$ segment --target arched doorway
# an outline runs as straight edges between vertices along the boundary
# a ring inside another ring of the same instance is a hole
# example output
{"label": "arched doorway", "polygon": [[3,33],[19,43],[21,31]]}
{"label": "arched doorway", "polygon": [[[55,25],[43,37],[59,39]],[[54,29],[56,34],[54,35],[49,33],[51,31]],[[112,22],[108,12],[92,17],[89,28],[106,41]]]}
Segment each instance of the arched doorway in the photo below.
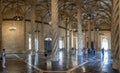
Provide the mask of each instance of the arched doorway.
{"label": "arched doorway", "polygon": [[107,37],[102,37],[101,48],[105,48],[103,49],[108,50],[108,41]]}
{"label": "arched doorway", "polygon": [[63,49],[64,47],[64,42],[61,38],[59,41],[59,49]]}
{"label": "arched doorway", "polygon": [[46,38],[45,38],[44,42],[45,52],[50,53],[52,52],[52,38],[48,37]]}

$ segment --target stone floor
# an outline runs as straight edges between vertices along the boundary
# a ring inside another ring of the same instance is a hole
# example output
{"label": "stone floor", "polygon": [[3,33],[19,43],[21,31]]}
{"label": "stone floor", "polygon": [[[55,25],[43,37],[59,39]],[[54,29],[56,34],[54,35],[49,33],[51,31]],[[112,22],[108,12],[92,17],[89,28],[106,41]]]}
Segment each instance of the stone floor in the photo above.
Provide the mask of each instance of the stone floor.
{"label": "stone floor", "polygon": [[[65,52],[61,51],[60,51],[58,55],[59,55],[58,57],[58,61],[52,61],[49,59],[45,58],[42,54],[36,53],[32,54],[34,53],[18,54],[7,54],[6,63],[6,68],[2,68],[0,65],[0,73],[118,73],[118,72],[112,69],[112,64],[111,53],[107,51],[106,51],[104,55],[101,55],[100,51],[99,53],[98,51],[96,55],[89,55],[77,56],[77,53],[76,52],[72,53],[72,52],[69,54],[65,54]],[[1,60],[0,63],[1,65]]]}
{"label": "stone floor", "polygon": [[112,69],[112,64],[111,53],[107,51],[106,51],[104,55],[103,55],[100,53],[97,54],[94,58],[90,59],[88,57],[89,61],[87,64],[85,64],[71,72],[72,73],[120,73],[117,71]]}

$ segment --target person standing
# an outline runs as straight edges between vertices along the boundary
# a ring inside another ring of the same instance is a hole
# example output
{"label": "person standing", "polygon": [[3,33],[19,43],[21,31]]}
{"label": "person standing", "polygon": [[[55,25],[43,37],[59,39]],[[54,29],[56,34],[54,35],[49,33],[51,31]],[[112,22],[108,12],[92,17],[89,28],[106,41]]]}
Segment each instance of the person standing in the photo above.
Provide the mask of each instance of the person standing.
{"label": "person standing", "polygon": [[96,53],[96,49],[94,47],[93,52],[94,56]]}
{"label": "person standing", "polygon": [[5,68],[7,67],[5,66],[6,56],[5,49],[2,49],[2,55],[1,53],[2,61],[2,67]]}
{"label": "person standing", "polygon": [[103,50],[101,50],[103,55],[104,55],[104,48],[101,49]]}

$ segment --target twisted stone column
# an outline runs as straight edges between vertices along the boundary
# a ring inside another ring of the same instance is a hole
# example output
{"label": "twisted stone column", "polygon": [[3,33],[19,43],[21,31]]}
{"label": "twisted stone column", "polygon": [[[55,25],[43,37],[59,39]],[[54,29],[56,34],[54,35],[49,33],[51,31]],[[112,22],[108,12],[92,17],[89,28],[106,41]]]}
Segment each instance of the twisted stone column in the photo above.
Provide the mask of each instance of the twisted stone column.
{"label": "twisted stone column", "polygon": [[99,30],[97,30],[96,33],[96,49],[99,50],[98,44],[99,42]]}
{"label": "twisted stone column", "polygon": [[77,17],[78,21],[78,55],[82,55],[82,47],[83,49],[82,44],[82,26],[81,15],[81,11],[82,10],[78,9],[78,19]]}
{"label": "twisted stone column", "polygon": [[95,32],[96,34],[95,25],[95,21],[93,21],[93,38],[94,46],[93,46],[95,50],[96,48],[96,36]]}
{"label": "twisted stone column", "polygon": [[[24,48],[23,52],[25,53],[27,51],[28,47],[27,48],[28,45],[27,44],[28,38],[27,40],[26,28],[26,22],[24,17],[23,21],[24,27]],[[24,16],[25,18],[25,15]]]}
{"label": "twisted stone column", "polygon": [[84,26],[85,24],[84,29],[85,35],[84,36],[84,40],[85,40],[84,44],[85,46],[83,47],[87,48],[87,37],[86,32],[87,34],[86,29],[87,21],[85,19],[84,23],[85,21]]}
{"label": "twisted stone column", "polygon": [[[67,55],[69,55],[71,47],[71,33],[69,29],[66,31],[68,32],[67,35],[67,45],[68,43],[67,48]],[[68,28],[69,28],[69,27],[68,26]]]}
{"label": "twisted stone column", "polygon": [[113,67],[114,69],[118,69],[120,73],[120,66],[119,68],[120,64],[120,16],[119,18],[120,14],[120,1],[118,0],[114,0],[112,1],[113,3],[113,9],[112,14],[113,12],[112,17],[112,26],[111,31],[112,32],[111,35],[112,46],[111,44],[112,49],[110,50],[112,50],[113,62]]}
{"label": "twisted stone column", "polygon": [[91,22],[92,21],[88,20],[88,48],[91,48]]}
{"label": "twisted stone column", "polygon": [[74,47],[73,42],[73,37],[74,39],[73,34],[73,29],[71,32],[71,48],[73,48]]}
{"label": "twisted stone column", "polygon": [[72,46],[72,30],[69,30],[69,50],[70,48],[69,52],[71,50]]}
{"label": "twisted stone column", "polygon": [[85,31],[85,38],[84,41],[85,39],[84,45],[85,43],[85,48],[87,48],[87,41],[86,32],[86,28]]}
{"label": "twisted stone column", "polygon": [[68,41],[68,36],[67,25],[67,21],[66,19],[65,25],[66,29],[65,30],[65,42],[67,53],[68,55],[68,43],[67,39]]}
{"label": "twisted stone column", "polygon": [[[0,49],[3,49],[2,48],[2,2],[0,0]],[[0,51],[1,51],[2,50],[0,50]]]}
{"label": "twisted stone column", "polygon": [[99,40],[95,38],[97,38],[97,32],[94,28],[94,47],[97,51],[97,45],[96,47],[97,43],[96,41]]}
{"label": "twisted stone column", "polygon": [[[44,51],[45,47],[44,49],[44,23],[42,22],[41,24],[40,31],[39,44],[39,48],[40,52],[44,53],[45,49]],[[43,21],[43,20],[42,19],[42,21]]]}
{"label": "twisted stone column", "polygon": [[57,34],[59,34],[58,30],[59,32],[58,23],[59,25],[58,16],[58,0],[51,0],[51,7],[52,11],[51,9],[52,13],[51,21],[52,31],[52,59],[54,60],[58,60],[58,56],[57,58],[58,54],[57,52],[58,52],[59,43],[58,45],[59,41],[59,35]]}
{"label": "twisted stone column", "polygon": [[33,0],[32,1],[31,14],[31,41],[32,43],[31,48],[32,46],[32,51],[35,52],[35,1]]}

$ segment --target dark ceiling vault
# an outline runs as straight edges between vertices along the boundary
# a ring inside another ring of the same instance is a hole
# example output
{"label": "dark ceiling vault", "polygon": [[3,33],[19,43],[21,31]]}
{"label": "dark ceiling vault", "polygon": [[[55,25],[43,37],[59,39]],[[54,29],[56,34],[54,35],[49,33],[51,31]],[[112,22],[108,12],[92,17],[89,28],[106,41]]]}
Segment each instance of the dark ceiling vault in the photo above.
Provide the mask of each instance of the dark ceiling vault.
{"label": "dark ceiling vault", "polygon": [[[92,14],[93,16],[92,22],[93,20],[95,24],[95,26],[101,27],[101,28],[105,26],[109,26],[104,30],[110,29],[111,25],[112,21],[111,23],[112,7],[111,9],[112,5],[112,1],[110,0],[76,0],[78,1],[74,0],[60,0],[58,1],[59,20],[60,22],[64,22],[65,25],[66,23],[65,24],[66,19],[69,19],[68,23],[71,27],[75,26],[73,27],[77,28],[77,11],[78,7],[81,8],[82,14],[81,18],[82,18],[82,22],[84,22],[85,18],[83,18],[84,15],[87,14]],[[13,20],[11,19],[15,16],[16,10],[18,14],[19,11],[19,15],[23,16],[24,17],[26,21],[30,21],[31,20],[30,18],[30,14],[32,5],[35,5],[35,14],[36,22],[40,22],[38,23],[44,22],[44,24],[48,24],[51,20],[51,0],[35,0],[37,1],[29,0],[1,0],[2,7],[1,11],[2,9],[3,19],[6,20]],[[82,24],[83,26],[86,24]],[[13,17],[10,17],[11,16]]]}

